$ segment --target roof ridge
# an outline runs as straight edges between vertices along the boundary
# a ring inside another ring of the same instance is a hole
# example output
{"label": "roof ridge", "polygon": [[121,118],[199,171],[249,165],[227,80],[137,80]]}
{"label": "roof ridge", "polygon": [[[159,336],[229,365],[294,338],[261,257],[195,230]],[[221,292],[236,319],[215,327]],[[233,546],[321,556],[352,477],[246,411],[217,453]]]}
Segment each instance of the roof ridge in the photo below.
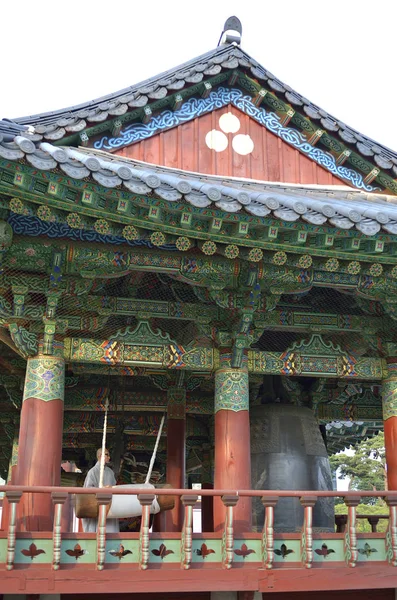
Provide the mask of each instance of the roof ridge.
{"label": "roof ridge", "polygon": [[[309,120],[318,130],[341,139],[342,144],[353,145],[365,160],[370,160],[378,170],[389,171],[382,186],[397,191],[397,152],[350,127],[297,92],[277,78],[239,46],[232,44],[223,44],[212,50],[159,74],[111,94],[83,103],[54,111],[13,119],[14,125],[34,125],[35,131],[34,141],[46,140],[50,142],[56,142],[66,137],[74,137],[107,121],[114,121],[120,118],[124,122],[123,115],[132,111],[149,109],[152,102],[157,102],[168,96],[173,96],[191,87],[217,75],[240,69],[247,72],[247,76],[256,80],[259,86],[267,87],[278,98],[305,119]],[[8,128],[3,126],[0,133]]]}
{"label": "roof ridge", "polygon": [[[224,45],[207,52],[197,57],[172,68],[166,70],[161,73],[143,80],[139,82],[115,92],[107,94],[85,102],[53,111],[49,111],[11,119],[13,122],[23,124],[35,124],[38,122],[34,120],[41,117],[63,115],[67,112],[71,113],[81,110],[85,108],[90,109],[112,99],[117,99],[138,90],[145,85],[153,84],[177,72],[184,70],[190,66],[198,63],[202,60],[221,55],[237,47],[229,45]],[[239,48],[239,51],[244,53],[252,60],[253,60],[248,54]]]}

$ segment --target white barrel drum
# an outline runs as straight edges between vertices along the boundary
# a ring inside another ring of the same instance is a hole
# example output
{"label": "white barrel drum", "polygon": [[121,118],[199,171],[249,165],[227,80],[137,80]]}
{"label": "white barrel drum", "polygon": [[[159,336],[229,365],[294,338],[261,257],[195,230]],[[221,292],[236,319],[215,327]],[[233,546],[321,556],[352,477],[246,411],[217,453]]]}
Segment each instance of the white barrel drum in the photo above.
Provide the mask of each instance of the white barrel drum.
{"label": "white barrel drum", "polygon": [[[130,484],[126,485],[113,486],[113,488],[118,488],[131,489],[131,495],[121,495],[113,494],[111,505],[106,518],[113,519],[126,518],[140,516],[142,515],[142,507],[137,496],[132,493],[134,489],[148,489],[155,491],[155,486],[151,484]],[[156,497],[155,498],[150,509],[150,514],[157,514],[161,509]]]}

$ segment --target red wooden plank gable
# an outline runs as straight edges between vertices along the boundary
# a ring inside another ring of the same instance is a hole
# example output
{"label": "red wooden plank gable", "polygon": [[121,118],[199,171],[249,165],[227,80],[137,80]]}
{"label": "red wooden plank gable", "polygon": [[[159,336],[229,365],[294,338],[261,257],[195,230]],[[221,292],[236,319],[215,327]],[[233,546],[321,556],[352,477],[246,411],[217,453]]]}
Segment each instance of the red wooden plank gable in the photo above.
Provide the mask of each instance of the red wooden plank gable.
{"label": "red wooden plank gable", "polygon": [[[274,182],[328,185],[348,185],[275,135],[251,118],[234,107],[229,105],[164,132],[158,134],[148,139],[118,150],[114,154],[154,164],[212,175],[232,176]],[[222,126],[227,129],[219,117],[230,113],[239,120],[240,128],[234,133],[222,131]],[[219,138],[220,143],[227,144],[226,148],[220,151],[210,148],[211,141],[207,136],[212,131],[218,131],[212,137],[213,143]],[[245,155],[242,154],[238,144],[244,142],[253,145],[252,151]]]}

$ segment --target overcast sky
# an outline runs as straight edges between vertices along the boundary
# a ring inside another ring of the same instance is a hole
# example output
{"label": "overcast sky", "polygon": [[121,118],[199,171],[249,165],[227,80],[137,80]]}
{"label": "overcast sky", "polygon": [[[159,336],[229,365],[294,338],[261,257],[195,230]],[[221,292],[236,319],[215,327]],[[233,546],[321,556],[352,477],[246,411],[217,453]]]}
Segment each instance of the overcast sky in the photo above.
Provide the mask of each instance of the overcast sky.
{"label": "overcast sky", "polygon": [[259,1],[225,0],[174,1],[90,0],[34,0],[15,0],[2,3],[0,15],[0,118],[25,116],[78,104],[132,85],[210,50],[217,46],[226,18],[234,14],[240,18],[243,27],[242,48],[277,77],[340,120],[380,143],[397,151],[397,122],[395,111],[397,91],[395,60],[397,0],[298,0]]}

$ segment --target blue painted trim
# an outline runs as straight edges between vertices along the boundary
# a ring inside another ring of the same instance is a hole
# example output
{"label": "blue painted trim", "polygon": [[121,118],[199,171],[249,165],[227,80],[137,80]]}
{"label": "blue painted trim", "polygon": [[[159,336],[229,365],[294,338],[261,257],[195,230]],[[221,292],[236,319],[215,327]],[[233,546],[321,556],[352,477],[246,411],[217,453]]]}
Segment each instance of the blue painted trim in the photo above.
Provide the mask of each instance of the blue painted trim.
{"label": "blue painted trim", "polygon": [[166,110],[151,119],[147,124],[137,123],[128,126],[121,130],[118,137],[111,137],[105,136],[93,143],[95,149],[114,150],[151,137],[161,131],[169,129],[190,121],[207,113],[231,104],[258,122],[286,142],[305,154],[311,159],[334,175],[347,181],[357,188],[371,193],[380,189],[364,183],[363,178],[358,172],[342,165],[337,165],[333,156],[326,152],[309,144],[304,135],[295,129],[283,126],[280,122],[280,118],[274,113],[254,105],[249,95],[244,96],[240,89],[220,87],[205,98],[192,98],[187,101],[177,111]]}
{"label": "blue painted trim", "polygon": [[121,244],[126,244],[133,247],[139,247],[156,248],[170,250],[176,250],[175,244],[169,244],[158,247],[153,245],[149,240],[138,240],[130,241],[120,236],[102,235],[92,230],[74,229],[63,223],[52,223],[43,221],[36,217],[19,215],[15,213],[11,213],[7,221],[11,226],[15,234],[35,237],[42,236],[46,236],[53,239],[58,238],[66,238],[75,241],[102,243],[114,245]]}

